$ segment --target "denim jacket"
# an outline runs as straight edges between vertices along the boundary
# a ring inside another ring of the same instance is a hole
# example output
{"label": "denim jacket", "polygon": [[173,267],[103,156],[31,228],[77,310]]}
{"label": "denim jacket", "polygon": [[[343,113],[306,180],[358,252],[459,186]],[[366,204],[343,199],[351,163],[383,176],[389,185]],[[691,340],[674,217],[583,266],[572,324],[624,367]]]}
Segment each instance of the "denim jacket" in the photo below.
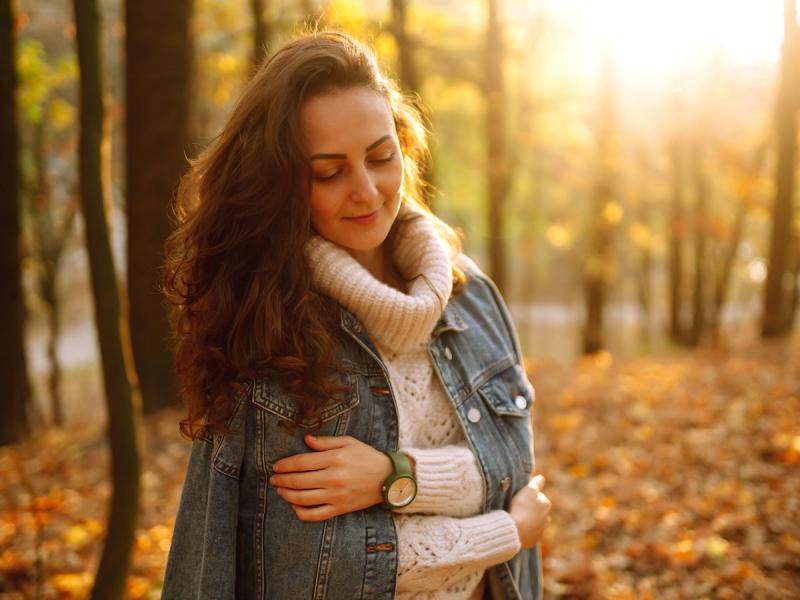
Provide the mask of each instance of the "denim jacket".
{"label": "denim jacket", "polygon": [[[315,422],[300,422],[293,402],[282,387],[269,379],[252,380],[238,400],[226,434],[204,435],[193,442],[165,574],[163,600],[225,600],[229,599],[390,600],[394,598],[398,558],[396,533],[391,512],[379,505],[319,522],[301,522],[268,482],[273,464],[282,457],[309,451],[301,439],[307,428],[317,428],[318,435],[349,435],[382,451],[398,450],[397,409],[384,363],[361,323],[342,307],[339,319],[347,340],[339,351],[343,380],[350,385],[350,394],[325,406]],[[466,288],[451,298],[434,330],[429,348],[435,371],[450,397],[470,446],[478,460],[484,483],[484,512],[508,508],[513,494],[528,483],[534,462],[528,418],[534,394],[522,368],[520,347],[508,312],[494,284],[480,272],[470,268]],[[541,595],[541,559],[537,546],[487,570],[486,599],[537,600]],[[285,427],[287,421],[295,422],[296,428]]]}

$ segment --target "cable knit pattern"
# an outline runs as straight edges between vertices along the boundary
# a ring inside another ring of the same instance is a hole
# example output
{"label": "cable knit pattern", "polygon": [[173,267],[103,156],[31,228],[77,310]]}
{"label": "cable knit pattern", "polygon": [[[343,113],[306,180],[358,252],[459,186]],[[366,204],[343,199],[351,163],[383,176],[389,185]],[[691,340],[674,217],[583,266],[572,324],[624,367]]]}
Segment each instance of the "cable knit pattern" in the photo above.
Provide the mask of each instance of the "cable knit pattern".
{"label": "cable knit pattern", "polygon": [[452,274],[449,250],[428,218],[411,214],[411,208],[403,207],[393,230],[392,257],[399,272],[409,284],[407,295],[377,280],[342,248],[319,237],[312,238],[306,249],[315,285],[356,315],[366,328],[384,360],[398,409],[400,448],[414,459],[419,492],[412,504],[394,513],[398,541],[398,565],[396,598],[403,600],[474,600],[482,597],[485,569],[510,559],[520,550],[520,544],[515,524],[506,510],[482,514],[484,486],[482,475],[449,398],[435,374],[427,348],[432,331],[452,290]]}
{"label": "cable knit pattern", "polygon": [[377,280],[342,248],[316,235],[307,244],[306,251],[315,285],[324,293],[336,300],[355,315],[367,328],[373,341],[400,351],[412,350],[429,337],[452,291],[452,268],[448,249],[427,217],[413,214],[410,208],[404,207],[398,215],[392,257],[397,268],[410,284],[407,295]]}
{"label": "cable knit pattern", "polygon": [[398,404],[400,449],[415,460],[415,475],[418,482],[418,494],[412,503],[397,512],[412,513],[445,514],[452,516],[474,516],[481,511],[483,504],[483,480],[473,453],[467,446],[463,431],[454,413],[451,403],[434,372],[426,346],[401,354],[390,349],[379,346]]}

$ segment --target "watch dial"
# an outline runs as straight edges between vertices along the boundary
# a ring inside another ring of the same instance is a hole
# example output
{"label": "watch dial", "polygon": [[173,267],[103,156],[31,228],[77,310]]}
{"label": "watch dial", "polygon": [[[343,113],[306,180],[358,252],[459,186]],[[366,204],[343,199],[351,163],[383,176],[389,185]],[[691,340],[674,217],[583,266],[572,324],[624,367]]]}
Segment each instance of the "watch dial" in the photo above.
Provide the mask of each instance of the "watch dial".
{"label": "watch dial", "polygon": [[411,502],[416,492],[416,483],[412,478],[406,477],[401,477],[393,482],[389,488],[387,496],[390,503],[395,506],[403,506]]}

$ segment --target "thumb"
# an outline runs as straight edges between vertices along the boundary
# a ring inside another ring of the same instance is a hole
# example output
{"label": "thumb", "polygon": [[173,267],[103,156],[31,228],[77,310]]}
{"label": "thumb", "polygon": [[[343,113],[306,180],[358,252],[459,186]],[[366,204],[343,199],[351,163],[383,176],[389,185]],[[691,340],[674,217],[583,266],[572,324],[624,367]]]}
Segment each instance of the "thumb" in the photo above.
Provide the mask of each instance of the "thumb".
{"label": "thumb", "polygon": [[545,479],[543,475],[539,474],[539,475],[534,476],[528,484],[528,487],[534,488],[541,491],[545,482]]}
{"label": "thumb", "polygon": [[308,433],[304,438],[305,442],[311,449],[320,451],[338,448],[342,447],[348,444],[347,436],[314,436]]}

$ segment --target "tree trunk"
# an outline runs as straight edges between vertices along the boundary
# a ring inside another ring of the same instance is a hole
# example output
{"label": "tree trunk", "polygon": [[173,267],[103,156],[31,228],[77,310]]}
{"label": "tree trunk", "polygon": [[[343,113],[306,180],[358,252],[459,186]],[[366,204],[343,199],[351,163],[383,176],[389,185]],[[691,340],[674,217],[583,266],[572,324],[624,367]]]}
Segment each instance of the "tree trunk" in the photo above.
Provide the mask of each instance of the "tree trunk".
{"label": "tree trunk", "polygon": [[695,146],[692,153],[695,194],[694,236],[694,269],[692,307],[692,324],[688,341],[689,345],[697,347],[700,343],[706,328],[706,258],[708,208],[708,187],[699,148],[700,139],[694,141]]}
{"label": "tree trunk", "polygon": [[[414,59],[412,42],[407,33],[407,5],[405,0],[392,0],[392,9],[393,19],[391,30],[398,48],[398,64],[400,75],[400,83],[404,92],[419,98],[420,94],[420,83]],[[434,195],[432,186],[434,178],[433,165],[432,161],[427,161],[422,167],[419,175],[423,184],[423,200],[432,208]]]}
{"label": "tree trunk", "polygon": [[250,5],[253,22],[253,55],[252,59],[254,70],[257,69],[268,55],[268,46],[270,42],[271,34],[269,26],[265,13],[266,8],[264,0],[250,0]]}
{"label": "tree trunk", "polygon": [[0,81],[4,82],[0,89],[0,313],[4,318],[3,333],[0,337],[0,387],[3,391],[2,411],[0,415],[0,446],[19,442],[30,432],[29,407],[29,388],[25,355],[23,323],[25,316],[24,300],[21,283],[20,184],[18,150],[19,144],[16,118],[15,95],[17,79],[15,65],[16,50],[15,45],[14,18],[12,11],[11,0],[0,0]]}
{"label": "tree trunk", "polygon": [[[736,256],[743,234],[748,208],[752,202],[750,184],[738,199],[730,241],[725,249],[720,271],[715,283],[710,327],[712,338],[712,343],[716,346],[720,341],[720,325],[722,312],[727,301],[727,296]],[[755,158],[752,168],[752,178],[758,177],[762,169],[766,147],[760,146],[755,154]],[[750,176],[749,172],[744,175]]]}
{"label": "tree trunk", "polygon": [[683,281],[684,277],[683,266],[683,245],[685,237],[686,227],[683,202],[683,179],[681,153],[683,148],[677,133],[670,147],[670,160],[672,173],[671,186],[670,216],[668,237],[669,243],[669,332],[671,340],[677,344],[685,344],[686,336],[683,325]]}
{"label": "tree trunk", "polygon": [[123,597],[137,518],[139,493],[139,461],[136,431],[136,410],[140,402],[130,349],[128,325],[113,264],[105,207],[104,184],[104,166],[108,142],[104,130],[105,123],[99,38],[99,14],[96,0],[74,0],[78,61],[80,73],[80,129],[79,166],[82,214],[84,219],[96,321],[108,415],[108,435],[111,452],[111,474],[113,489],[104,547],[91,596],[93,600],[111,600]]}
{"label": "tree trunk", "polygon": [[145,413],[177,403],[178,390],[166,312],[159,289],[160,271],[163,261],[163,246],[170,229],[169,208],[180,177],[187,166],[191,56],[189,32],[191,0],[127,0],[125,6],[127,34],[126,41],[127,164],[126,201],[128,224],[128,289],[133,349]]}
{"label": "tree trunk", "polygon": [[613,199],[614,177],[611,169],[616,151],[616,110],[615,106],[616,84],[612,61],[608,58],[602,76],[597,118],[596,120],[597,152],[594,189],[592,193],[588,239],[588,254],[584,274],[586,317],[584,328],[583,350],[585,354],[596,352],[605,347],[604,336],[604,311],[607,289],[612,269],[611,247],[612,243],[612,229],[614,225],[605,213],[606,208]]}
{"label": "tree trunk", "polygon": [[778,156],[775,180],[775,197],[772,209],[772,231],[770,240],[768,272],[765,288],[762,322],[762,335],[766,337],[786,334],[792,326],[793,316],[791,310],[793,289],[796,285],[789,263],[789,249],[792,245],[793,199],[795,184],[797,121],[798,101],[800,97],[800,75],[798,71],[798,57],[799,47],[795,0],[784,0],[784,41],[782,54],[781,75],[777,100],[776,119],[778,146]]}
{"label": "tree trunk", "polygon": [[507,291],[506,277],[507,261],[504,242],[506,234],[504,215],[504,207],[510,186],[511,174],[507,144],[506,94],[503,73],[504,48],[499,0],[487,0],[488,20],[486,35],[485,90],[487,108],[486,115],[486,132],[489,247],[489,266],[490,274],[501,293],[505,295]]}

